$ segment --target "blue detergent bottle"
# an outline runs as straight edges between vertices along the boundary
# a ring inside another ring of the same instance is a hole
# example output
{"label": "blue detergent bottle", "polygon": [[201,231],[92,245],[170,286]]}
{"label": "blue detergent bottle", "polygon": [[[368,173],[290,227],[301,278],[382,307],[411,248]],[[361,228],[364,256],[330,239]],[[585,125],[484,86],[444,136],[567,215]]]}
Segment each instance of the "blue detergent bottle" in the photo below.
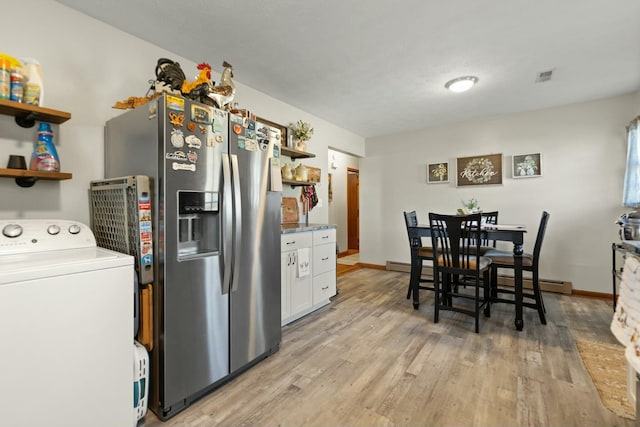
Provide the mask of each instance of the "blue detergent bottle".
{"label": "blue detergent bottle", "polygon": [[60,172],[60,162],[53,140],[53,135],[51,127],[49,123],[43,122],[39,124],[38,134],[38,138],[35,144],[30,164],[30,169],[34,170],[52,172]]}

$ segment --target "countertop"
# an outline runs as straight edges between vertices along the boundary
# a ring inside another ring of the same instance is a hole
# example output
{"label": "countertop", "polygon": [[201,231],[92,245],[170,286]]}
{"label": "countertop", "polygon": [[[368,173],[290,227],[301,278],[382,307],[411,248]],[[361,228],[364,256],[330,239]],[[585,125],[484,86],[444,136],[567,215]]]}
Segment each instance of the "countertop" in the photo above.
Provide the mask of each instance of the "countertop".
{"label": "countertop", "polygon": [[281,234],[295,233],[300,232],[319,230],[326,229],[331,229],[336,228],[334,224],[311,224],[295,223],[290,224],[281,224]]}

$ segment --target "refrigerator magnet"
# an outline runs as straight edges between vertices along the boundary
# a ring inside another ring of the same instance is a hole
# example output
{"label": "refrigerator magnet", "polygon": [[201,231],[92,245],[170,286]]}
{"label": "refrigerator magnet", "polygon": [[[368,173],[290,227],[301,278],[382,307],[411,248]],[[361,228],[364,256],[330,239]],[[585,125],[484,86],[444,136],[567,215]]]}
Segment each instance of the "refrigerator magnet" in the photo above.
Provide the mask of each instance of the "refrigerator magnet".
{"label": "refrigerator magnet", "polygon": [[191,107],[191,120],[197,123],[212,124],[212,118],[211,109],[206,108],[198,105],[192,104]]}
{"label": "refrigerator magnet", "polygon": [[193,135],[188,135],[185,139],[188,148],[192,148],[199,149],[201,148],[202,142],[197,136]]}
{"label": "refrigerator magnet", "polygon": [[173,147],[177,148],[181,148],[184,144],[184,135],[182,131],[182,130],[174,128],[171,132],[171,135],[170,140]]}
{"label": "refrigerator magnet", "polygon": [[193,151],[189,151],[187,154],[188,161],[192,163],[196,163],[198,158],[198,154],[197,153]]}
{"label": "refrigerator magnet", "polygon": [[179,113],[169,112],[168,117],[169,115],[170,122],[175,126],[177,126],[182,127],[184,123],[185,117],[183,113]]}
{"label": "refrigerator magnet", "polygon": [[188,164],[173,162],[172,165],[172,169],[177,171],[178,170],[184,170],[194,172],[196,171],[196,165],[194,164]]}
{"label": "refrigerator magnet", "polygon": [[256,152],[258,149],[257,145],[258,145],[256,140],[248,139],[246,139],[245,142],[245,150],[250,151]]}
{"label": "refrigerator magnet", "polygon": [[184,111],[184,98],[179,97],[171,95],[167,95],[166,98],[166,105],[168,109],[176,111]]}

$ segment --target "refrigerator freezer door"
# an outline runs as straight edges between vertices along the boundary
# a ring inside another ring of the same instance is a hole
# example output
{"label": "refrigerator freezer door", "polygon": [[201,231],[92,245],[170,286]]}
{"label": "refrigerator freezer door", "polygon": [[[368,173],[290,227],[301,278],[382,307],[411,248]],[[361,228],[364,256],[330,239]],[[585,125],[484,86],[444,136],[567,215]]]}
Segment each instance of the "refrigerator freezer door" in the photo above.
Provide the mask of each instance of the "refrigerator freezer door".
{"label": "refrigerator freezer door", "polygon": [[[242,238],[239,242],[239,256],[234,259],[237,274],[234,278],[236,290],[230,293],[230,342],[230,362],[231,372],[237,371],[258,358],[265,356],[277,350],[281,339],[280,319],[281,315],[280,230],[281,218],[281,193],[269,191],[269,164],[273,153],[274,139],[268,143],[255,140],[255,122],[249,121],[249,125],[238,134],[233,131],[229,132],[230,145],[229,149],[230,155],[237,155],[238,173],[242,214],[241,220]],[[230,129],[236,124],[237,118],[230,116]]]}
{"label": "refrigerator freezer door", "polygon": [[[164,162],[164,291],[163,295],[164,317],[163,343],[164,369],[164,406],[173,410],[183,404],[186,398],[205,389],[228,374],[229,334],[228,295],[222,294],[223,264],[221,260],[222,216],[221,196],[222,152],[226,150],[225,144],[200,131],[199,127],[179,127],[166,120],[160,148]],[[184,113],[186,122],[197,122],[194,112],[211,117],[223,114],[226,129],[226,113],[184,100],[184,111],[166,111],[164,117]],[[185,144],[179,148],[170,137],[181,130]],[[186,247],[193,250],[192,254],[183,257],[180,251]],[[187,160],[180,156],[180,152],[186,153]],[[204,126],[210,133],[212,127]],[[202,113],[203,109],[211,112]]]}

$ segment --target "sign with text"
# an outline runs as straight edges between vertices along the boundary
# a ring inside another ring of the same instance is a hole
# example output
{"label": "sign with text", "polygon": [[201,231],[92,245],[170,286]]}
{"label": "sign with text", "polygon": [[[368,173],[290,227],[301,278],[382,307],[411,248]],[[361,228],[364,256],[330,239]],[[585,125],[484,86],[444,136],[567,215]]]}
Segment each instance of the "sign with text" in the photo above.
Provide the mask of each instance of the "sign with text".
{"label": "sign with text", "polygon": [[489,155],[476,156],[457,158],[457,186],[488,185],[502,184],[502,154],[491,154]]}

